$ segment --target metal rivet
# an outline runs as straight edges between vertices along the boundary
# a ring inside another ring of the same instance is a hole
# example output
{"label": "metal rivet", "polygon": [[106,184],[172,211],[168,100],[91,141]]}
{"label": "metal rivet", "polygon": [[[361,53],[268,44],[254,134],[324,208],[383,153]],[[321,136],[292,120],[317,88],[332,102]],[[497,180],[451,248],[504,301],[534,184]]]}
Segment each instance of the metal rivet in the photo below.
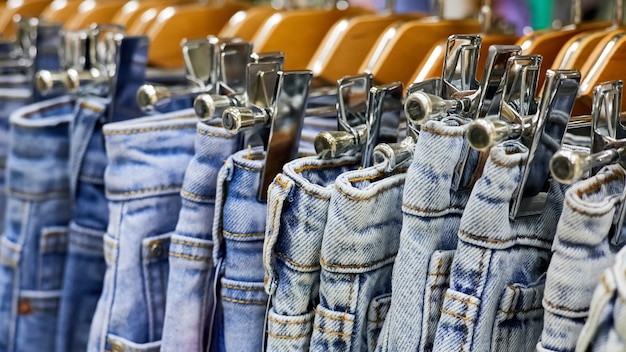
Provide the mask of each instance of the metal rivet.
{"label": "metal rivet", "polygon": [[155,241],[150,244],[150,249],[149,247],[150,255],[153,257],[160,257],[163,253],[163,249],[162,242],[160,241]]}
{"label": "metal rivet", "polygon": [[30,301],[26,299],[20,299],[18,303],[18,311],[20,315],[27,315],[33,312],[33,310],[32,305]]}
{"label": "metal rivet", "polygon": [[124,352],[124,346],[121,342],[117,341],[113,341],[111,345],[111,352]]}

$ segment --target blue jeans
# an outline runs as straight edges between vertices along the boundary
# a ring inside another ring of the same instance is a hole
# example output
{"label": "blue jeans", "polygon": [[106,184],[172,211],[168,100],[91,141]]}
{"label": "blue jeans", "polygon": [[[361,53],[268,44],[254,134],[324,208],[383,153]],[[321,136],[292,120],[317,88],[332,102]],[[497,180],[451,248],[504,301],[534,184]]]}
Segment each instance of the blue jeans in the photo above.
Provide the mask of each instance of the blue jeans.
{"label": "blue jeans", "polygon": [[[4,225],[5,205],[6,200],[5,189],[5,182],[4,177],[9,144],[9,116],[17,109],[25,105],[30,101],[31,91],[22,84],[26,83],[18,81],[14,82],[14,78],[10,76],[7,77],[3,75],[0,78],[0,227]],[[16,83],[14,87],[13,83]]]}
{"label": "blue jeans", "polygon": [[11,116],[11,146],[8,157],[6,175],[7,179],[7,201],[4,233],[0,240],[0,351],[10,352],[31,351],[54,351],[59,302],[62,294],[62,282],[68,237],[67,228],[71,215],[71,200],[69,188],[69,124],[73,117],[74,100],[68,96],[30,105],[17,110]]}
{"label": "blue jeans", "polygon": [[615,165],[608,167],[594,177],[576,184],[566,193],[564,207],[557,229],[554,243],[552,247],[553,255],[547,272],[546,285],[543,301],[544,312],[544,324],[540,342],[537,346],[537,351],[574,351],[578,338],[588,316],[594,290],[599,282],[602,272],[611,266],[618,248],[610,244],[608,236],[617,204],[621,201],[624,191],[625,175],[621,166]]}
{"label": "blue jeans", "polygon": [[335,179],[344,172],[358,167],[359,163],[358,158],[348,157],[326,160],[315,157],[307,157],[292,161],[283,167],[283,172],[277,176],[268,191],[268,222],[264,247],[264,262],[266,282],[266,292],[271,296],[271,306],[267,320],[267,351],[308,351],[313,328],[314,308],[318,305],[320,273],[319,257],[330,201]]}
{"label": "blue jeans", "polygon": [[93,97],[79,98],[76,105],[75,117],[71,125],[70,156],[70,186],[75,206],[69,229],[68,248],[57,332],[56,351],[82,351],[86,349],[90,326],[102,288],[106,266],[103,251],[103,237],[107,227],[109,215],[108,203],[104,190],[104,172],[107,162],[102,131],[102,124],[108,104],[107,100]]}
{"label": "blue jeans", "polygon": [[626,350],[626,308],[623,304],[626,300],[626,280],[624,274],[626,270],[626,246],[616,255],[616,261],[613,266],[605,270],[600,277],[600,281],[593,294],[587,320],[578,340],[576,347],[577,352],[595,351],[600,352],[616,352]]}
{"label": "blue jeans", "polygon": [[327,223],[324,232],[319,261],[321,267],[319,295],[320,304],[316,307],[310,348],[314,351],[371,351],[375,349],[380,331],[391,302],[391,277],[394,260],[397,254],[402,223],[402,195],[406,174],[399,170],[388,176],[385,172],[386,162],[363,170],[347,172],[337,178],[330,201]]}
{"label": "blue jeans", "polygon": [[445,291],[448,287],[450,271],[457,243],[457,233],[463,211],[469,196],[469,192],[456,192],[452,190],[452,178],[463,148],[467,147],[464,136],[467,125],[458,125],[461,121],[454,119],[446,119],[442,121],[430,121],[423,126],[418,139],[412,164],[409,168],[402,202],[403,222],[399,249],[392,277],[392,304],[382,329],[378,350],[405,351],[410,350],[431,351]]}
{"label": "blue jeans", "polygon": [[457,247],[451,269],[449,287],[445,294],[435,338],[434,351],[526,351],[533,350],[541,332],[543,311],[541,305],[547,266],[551,255],[550,250],[562,204],[563,192],[559,183],[552,182],[542,215],[524,217],[514,220],[509,220],[509,206],[515,189],[519,187],[523,164],[529,152],[518,142],[505,142],[491,149],[490,155],[480,178],[472,191],[460,223]]}
{"label": "blue jeans", "polygon": [[89,335],[88,351],[159,351],[165,310],[165,304],[168,275],[168,253],[171,235],[177,223],[181,205],[180,192],[185,171],[194,151],[193,140],[196,130],[197,119],[191,109],[178,112],[105,125],[103,129],[108,160],[105,176],[105,188],[109,206],[109,223],[104,239],[104,255],[107,266],[105,274],[103,290],[97,305]]}
{"label": "blue jeans", "polygon": [[171,237],[169,252],[169,273],[162,346],[160,351],[205,351],[208,333],[212,316],[214,291],[212,286],[214,263],[212,256],[213,251],[212,232],[217,178],[219,171],[227,158],[239,148],[239,137],[228,133],[222,128],[198,121],[195,142],[195,154],[186,171],[181,192],[182,207],[175,232]]}
{"label": "blue jeans", "polygon": [[255,148],[250,150],[243,150],[232,155],[227,159],[218,176],[213,231],[213,256],[216,264],[215,290],[216,294],[216,315],[214,319],[213,330],[212,351],[260,351],[263,339],[263,329],[267,299],[264,289],[264,272],[262,264],[263,246],[266,218],[266,203],[257,200],[257,191],[259,187],[264,155],[261,149]]}

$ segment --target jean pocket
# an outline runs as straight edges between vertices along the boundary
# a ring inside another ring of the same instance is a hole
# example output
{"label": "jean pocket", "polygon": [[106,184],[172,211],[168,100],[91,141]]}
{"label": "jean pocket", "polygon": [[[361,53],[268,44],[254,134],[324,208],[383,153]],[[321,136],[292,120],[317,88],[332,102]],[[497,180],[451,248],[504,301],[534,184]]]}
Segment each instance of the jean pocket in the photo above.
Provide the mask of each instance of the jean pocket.
{"label": "jean pocket", "polygon": [[105,347],[105,351],[110,352],[159,352],[161,344],[160,342],[152,342],[140,344],[139,343],[135,343],[113,334],[108,334],[106,340]]}
{"label": "jean pocket", "polygon": [[154,340],[160,340],[164,323],[166,299],[169,270],[168,259],[170,240],[172,233],[169,233],[143,239],[142,242],[142,265],[144,284],[148,314],[150,321],[148,322],[150,329],[149,336]]}
{"label": "jean pocket", "polygon": [[309,348],[312,331],[314,312],[312,311],[305,314],[293,316],[289,316],[277,314],[272,308],[269,312],[267,326],[268,330],[267,345],[267,351],[292,351],[294,352],[307,351]]}
{"label": "jean pocket", "polygon": [[62,287],[63,276],[68,245],[68,227],[46,227],[41,230],[41,234],[39,248],[40,257],[39,264],[39,270],[38,287],[42,290],[56,290]]}
{"label": "jean pocket", "polygon": [[469,351],[472,345],[473,335],[477,320],[481,302],[478,298],[451,289],[447,289],[445,294],[435,340],[435,349],[439,349],[449,351]]}
{"label": "jean pocket", "polygon": [[492,345],[492,350],[497,351],[525,351],[534,350],[542,332],[543,322],[543,314],[542,301],[544,288],[543,284],[528,287],[517,284],[511,284],[507,286],[501,299],[496,316],[494,327]]}
{"label": "jean pocket", "polygon": [[355,319],[355,315],[347,312],[339,312],[330,310],[319,304],[315,310],[315,314],[311,346],[311,351],[346,351],[351,350],[352,340],[352,336],[354,332]]}
{"label": "jean pocket", "polygon": [[264,333],[265,314],[268,297],[264,290],[264,282],[249,282],[230,280],[222,277],[221,282],[221,296],[223,312],[223,319],[224,343],[227,351],[254,351],[261,350]]}
{"label": "jean pocket", "polygon": [[17,328],[15,332],[16,340],[16,351],[44,351],[53,349],[55,341],[60,298],[63,291],[58,290],[50,291],[29,291],[25,290],[20,292],[17,309]]}
{"label": "jean pocket", "polygon": [[368,351],[374,351],[377,345],[379,336],[388,311],[391,304],[391,294],[386,294],[374,298],[369,305],[367,319],[367,331]]}
{"label": "jean pocket", "polygon": [[441,310],[446,291],[449,285],[450,271],[454,256],[455,250],[437,250],[431,255],[428,268],[428,274],[426,281],[421,329],[422,328],[421,348],[425,350],[432,350],[438,324],[441,314]]}

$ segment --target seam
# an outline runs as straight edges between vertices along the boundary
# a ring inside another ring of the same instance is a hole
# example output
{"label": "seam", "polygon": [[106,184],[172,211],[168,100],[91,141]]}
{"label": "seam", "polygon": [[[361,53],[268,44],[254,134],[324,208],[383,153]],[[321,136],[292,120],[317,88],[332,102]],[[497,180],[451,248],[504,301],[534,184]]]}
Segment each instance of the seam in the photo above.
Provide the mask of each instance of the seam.
{"label": "seam", "polygon": [[324,169],[337,168],[345,166],[353,165],[356,163],[353,161],[346,161],[344,162],[335,164],[319,165],[306,165],[299,168],[292,170],[296,173],[300,173],[307,170],[314,169]]}
{"label": "seam", "polygon": [[242,304],[249,305],[263,305],[263,306],[267,304],[267,302],[263,301],[248,301],[230,298],[228,297],[222,297],[223,300],[229,302]]}
{"label": "seam", "polygon": [[233,237],[258,237],[263,236],[266,234],[264,232],[260,232],[247,234],[236,233],[232,233],[228,231],[224,230],[222,230],[223,234]]}
{"label": "seam", "polygon": [[422,131],[426,131],[434,135],[443,136],[457,137],[461,137],[465,135],[465,132],[463,131],[459,133],[442,132],[442,131],[432,129],[425,126],[422,126],[421,129]]}
{"label": "seam", "polygon": [[262,171],[262,169],[260,168],[253,168],[247,167],[243,165],[239,164],[235,162],[233,162],[233,165],[236,167],[247,171],[258,172]]}
{"label": "seam", "polygon": [[80,107],[91,110],[97,113],[104,111],[104,109],[100,107],[98,107],[94,105],[89,104],[85,102],[81,102],[80,105]]}
{"label": "seam", "polygon": [[464,208],[462,207],[458,207],[454,206],[445,208],[439,210],[435,210],[420,208],[409,205],[403,202],[402,206],[411,210],[416,211],[427,213],[438,213],[443,212],[449,210],[464,210]]}
{"label": "seam", "polygon": [[199,129],[196,131],[200,134],[208,136],[217,137],[227,139],[232,139],[236,137],[238,135],[222,134],[214,133],[205,131],[200,129]]}
{"label": "seam", "polygon": [[[469,305],[479,306],[480,305],[476,303],[471,301],[468,299],[464,299],[456,297],[447,293],[446,293],[444,297],[447,298],[462,302]],[[471,297],[473,297],[472,295]]]}
{"label": "seam", "polygon": [[325,200],[330,200],[330,197],[326,197],[315,193],[311,191],[306,189],[304,186],[299,184],[300,183],[295,182],[295,185],[299,188],[305,193],[318,199]]}
{"label": "seam", "polygon": [[378,196],[383,193],[400,185],[405,182],[404,181],[403,179],[401,182],[398,182],[391,185],[387,187],[380,189],[377,193],[370,196],[363,197],[359,197],[353,196],[348,194],[336,185],[335,186],[336,189],[343,195],[347,198],[354,201],[366,201]]}
{"label": "seam", "polygon": [[314,319],[312,318],[311,318],[301,321],[281,321],[277,319],[270,316],[268,316],[268,320],[279,324],[288,325],[299,325],[310,322]]}
{"label": "seam", "polygon": [[321,316],[332,320],[339,321],[343,321],[354,322],[354,320],[345,316],[345,314],[340,317],[338,317],[332,316],[316,308],[314,310],[315,314],[317,314]]}
{"label": "seam", "polygon": [[321,264],[328,267],[335,268],[354,269],[359,268],[365,268],[384,262],[388,260],[396,257],[395,253],[394,255],[362,265],[360,264],[346,265],[334,264],[327,262],[320,256],[320,264]]}
{"label": "seam", "polygon": [[267,333],[269,336],[274,338],[281,339],[297,339],[306,337],[310,334],[306,333],[299,335],[292,336],[284,335],[278,335],[273,333],[268,330]]}
{"label": "seam", "polygon": [[544,300],[544,303],[550,307],[554,309],[577,313],[586,312],[590,309],[589,308],[577,309],[572,309],[567,307],[554,304],[546,300]]}
{"label": "seam", "polygon": [[586,187],[576,191],[577,196],[581,199],[584,194],[599,190],[601,186],[622,178],[625,175],[621,174],[610,174],[602,180],[599,180],[592,183]]}
{"label": "seam", "polygon": [[[157,127],[145,128],[140,128],[125,130],[107,130],[103,131],[103,135],[126,135],[143,133],[160,131],[175,130],[187,129],[195,126],[195,122],[194,124],[186,124],[178,126]],[[190,116],[185,115],[178,118],[183,118],[192,117],[196,115],[188,115]]]}
{"label": "seam", "polygon": [[7,195],[15,194],[15,195],[27,197],[60,197],[68,195],[70,193],[69,189],[63,189],[55,191],[38,193],[30,192],[26,192],[18,190],[11,188],[7,188]]}
{"label": "seam", "polygon": [[[440,275],[444,273],[441,273],[441,269],[443,266],[443,258],[439,258],[438,263],[438,265],[435,273],[429,275],[435,275],[435,278],[430,288],[430,294],[432,295],[435,288],[439,280]],[[428,315],[432,314],[432,305],[433,299],[429,299],[428,311]],[[433,320],[427,317],[426,321],[427,323],[427,327],[426,331],[430,331],[431,324],[431,320]]]}
{"label": "seam", "polygon": [[282,181],[283,180],[279,177],[278,176],[275,180],[275,182],[279,185],[284,189],[285,189],[289,186],[288,185],[286,182]]}
{"label": "seam", "polygon": [[316,269],[321,267],[318,265],[310,265],[302,264],[298,263],[287,257],[285,253],[279,252],[275,252],[275,254],[279,257],[283,259],[290,264],[296,267],[308,269]]}
{"label": "seam", "polygon": [[518,235],[514,237],[516,238],[503,240],[497,239],[492,239],[485,236],[481,236],[473,234],[463,230],[459,230],[459,233],[463,235],[471,238],[477,240],[484,241],[490,243],[504,243],[515,242],[519,239],[531,239],[546,243],[550,243],[551,241],[545,239],[539,238],[533,235]]}
{"label": "seam", "polygon": [[314,329],[325,333],[327,334],[339,336],[344,337],[351,337],[351,334],[342,333],[342,332],[331,331],[320,327],[316,325],[314,325]]}
{"label": "seam", "polygon": [[122,192],[110,191],[108,190],[106,191],[107,195],[120,195],[124,196],[131,195],[143,194],[153,192],[164,191],[177,190],[181,189],[182,185],[175,185],[173,186],[163,186],[146,189],[134,191],[126,191]]}
{"label": "seam", "polygon": [[[463,320],[465,322],[464,327],[464,331],[468,330],[467,329],[467,321],[474,322],[475,322],[475,320],[459,314],[448,310],[442,309],[441,312],[443,314],[447,314],[459,319]],[[464,336],[462,341],[460,350],[463,350],[464,341],[466,337],[467,336]],[[465,332],[464,335],[466,335]]]}
{"label": "seam", "polygon": [[232,289],[247,291],[261,291],[265,290],[263,288],[247,287],[243,286],[226,284],[222,283],[222,287]]}
{"label": "seam", "polygon": [[191,198],[203,200],[213,200],[214,198],[214,196],[205,196],[192,193],[183,189],[181,189],[181,195]]}
{"label": "seam", "polygon": [[210,245],[206,245],[192,242],[184,240],[177,239],[173,239],[172,238],[171,243],[173,243],[190,246],[200,248],[210,248],[214,246]]}
{"label": "seam", "polygon": [[170,251],[169,254],[169,256],[198,261],[203,261],[210,262],[212,258],[210,257],[205,257],[189,255],[186,254],[174,253]]}
{"label": "seam", "polygon": [[41,107],[33,111],[29,112],[26,113],[21,116],[24,118],[29,118],[33,115],[43,112],[55,109],[59,107],[61,107],[65,105],[71,105],[74,103],[71,101],[67,101],[63,102],[60,102],[49,106],[43,107]]}
{"label": "seam", "polygon": [[525,159],[523,159],[517,162],[510,163],[506,163],[501,161],[497,159],[491,158],[492,163],[497,166],[499,166],[503,168],[512,168],[523,165],[527,160]]}

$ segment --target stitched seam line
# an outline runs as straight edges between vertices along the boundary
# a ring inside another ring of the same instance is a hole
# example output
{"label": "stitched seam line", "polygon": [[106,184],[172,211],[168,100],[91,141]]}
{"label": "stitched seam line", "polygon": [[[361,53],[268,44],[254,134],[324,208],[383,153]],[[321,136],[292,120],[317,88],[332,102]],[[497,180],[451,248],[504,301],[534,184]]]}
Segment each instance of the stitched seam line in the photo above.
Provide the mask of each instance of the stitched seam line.
{"label": "stitched seam line", "polygon": [[92,110],[97,113],[104,111],[104,109],[100,107],[98,107],[94,105],[89,104],[85,102],[81,102],[80,107]]}
{"label": "stitched seam line", "polygon": [[402,182],[395,183],[387,187],[380,189],[377,193],[370,196],[364,197],[358,197],[350,195],[345,192],[336,185],[335,186],[336,189],[343,195],[347,198],[354,201],[366,201],[378,196],[383,193],[400,185],[405,182],[404,181],[403,179]]}
{"label": "stitched seam line", "polygon": [[426,131],[434,135],[443,136],[457,137],[461,137],[465,135],[465,132],[463,131],[459,133],[455,133],[445,132],[426,127],[427,126],[422,126],[421,129],[422,131]]}
{"label": "stitched seam line", "polygon": [[307,170],[312,169],[322,169],[337,168],[345,166],[354,165],[354,161],[348,161],[336,164],[320,165],[306,165],[294,170],[295,173],[300,173]]}
{"label": "stitched seam line", "polygon": [[[454,317],[462,320],[466,323],[467,323],[467,321],[474,322],[476,321],[474,320],[454,312],[447,310],[443,309],[442,308],[441,313],[450,315]],[[463,337],[462,346],[466,337],[466,336]],[[464,330],[468,330],[466,328]],[[465,328],[466,326],[466,324],[465,323]]]}
{"label": "stitched seam line", "polygon": [[471,301],[468,299],[462,299],[446,293],[444,297],[447,298],[462,302],[466,304],[477,306],[479,306],[480,305],[476,303]]}
{"label": "stitched seam line", "polygon": [[310,322],[314,319],[312,318],[311,318],[301,321],[283,321],[277,320],[277,319],[270,316],[268,316],[268,320],[279,324],[286,325],[299,325]]}
{"label": "stitched seam line", "polygon": [[471,238],[477,240],[484,241],[490,243],[502,243],[515,242],[519,239],[528,239],[537,240],[541,242],[547,243],[551,243],[551,241],[544,239],[531,235],[518,235],[513,239],[502,240],[498,239],[492,239],[485,236],[481,236],[470,233],[463,230],[459,230],[459,233],[463,235]]}
{"label": "stitched seam line", "polygon": [[251,305],[266,305],[267,303],[268,302],[262,301],[248,301],[230,298],[228,297],[222,297],[223,300],[229,302],[242,304]]}
{"label": "stitched seam line", "polygon": [[235,162],[233,162],[233,165],[238,168],[248,171],[255,172],[259,172],[263,170],[260,168],[253,168],[247,167],[243,165],[239,164]]}
{"label": "stitched seam line", "polygon": [[171,257],[175,257],[192,260],[199,261],[203,261],[210,262],[212,258],[210,257],[206,257],[196,256],[184,254],[170,252],[169,254]]}
{"label": "stitched seam line", "polygon": [[577,309],[572,309],[564,306],[556,305],[546,300],[544,300],[544,303],[554,309],[561,310],[569,312],[579,313],[586,312],[590,309],[589,308]]}
{"label": "stitched seam line", "polygon": [[328,267],[335,268],[353,269],[360,268],[365,268],[370,267],[388,260],[396,257],[396,255],[393,255],[388,257],[366,264],[362,265],[358,264],[350,265],[344,265],[334,264],[327,262],[321,257],[320,258],[320,264],[321,264]]}
{"label": "stitched seam line", "polygon": [[38,197],[36,198],[45,197],[59,197],[68,195],[70,193],[69,189],[63,189],[55,191],[39,193],[25,192],[11,188],[7,188],[7,195],[14,194],[19,196],[28,197]]}
{"label": "stitched seam line", "polygon": [[340,332],[332,331],[325,329],[322,328],[316,325],[314,325],[314,329],[325,333],[327,334],[339,336],[344,337],[351,337],[351,335],[349,334],[344,333]]}
{"label": "stitched seam line", "polygon": [[327,314],[322,311],[321,311],[316,308],[314,310],[315,314],[317,314],[326,318],[333,320],[339,321],[343,321],[354,322],[354,320],[347,317],[345,314],[340,317],[335,317]]}
{"label": "stitched seam line", "polygon": [[262,291],[265,290],[261,287],[262,288],[249,287],[234,285],[227,284],[223,284],[221,285],[225,288],[240,290],[247,291]]}
{"label": "stitched seam line", "polygon": [[[443,266],[443,258],[439,258],[438,263],[438,265],[435,273],[429,275],[433,275],[436,277],[435,278],[432,285],[431,284],[430,290],[431,296],[439,280],[439,278],[441,273],[441,269]],[[428,310],[428,314],[432,314],[432,305],[433,299],[429,300]],[[431,323],[431,319],[428,318],[426,319],[427,323],[427,330],[425,331],[430,331]]]}
{"label": "stitched seam line", "polygon": [[134,191],[126,191],[122,192],[112,191],[105,192],[109,195],[115,195],[119,196],[120,195],[124,196],[142,194],[154,192],[165,191],[177,190],[181,189],[182,185],[176,185],[172,186],[165,186],[157,187],[146,189]]}
{"label": "stitched seam line", "polygon": [[208,136],[217,137],[227,139],[232,139],[236,137],[236,135],[225,134],[221,134],[209,132],[199,129],[196,131],[200,134]]}
{"label": "stitched seam line", "polygon": [[226,235],[228,236],[235,237],[260,237],[265,235],[266,234],[262,232],[246,234],[234,233],[229,232],[225,230],[221,231]]}
{"label": "stitched seam line", "polygon": [[496,159],[491,158],[492,163],[500,167],[507,168],[512,168],[523,165],[526,161],[526,159],[522,159],[521,161],[510,163],[506,163]]}
{"label": "stitched seam line", "polygon": [[301,264],[294,261],[287,257],[285,253],[280,252],[276,252],[275,254],[290,264],[296,267],[307,269],[316,269],[321,267],[318,265],[311,265]]}
{"label": "stitched seam line", "polygon": [[[176,130],[187,129],[195,126],[195,124],[185,124],[178,126],[157,127],[147,128],[141,128],[125,130],[105,130],[103,135],[124,135],[144,133],[151,132],[172,130]],[[192,117],[196,115],[186,115],[184,116],[180,116],[180,118]]]}
{"label": "stitched seam line", "polygon": [[598,191],[601,186],[619,179],[623,177],[623,174],[611,174],[602,180],[597,181],[592,183],[588,186],[584,188],[577,191],[576,193],[579,198],[582,198],[584,194],[590,193],[591,192]]}
{"label": "stitched seam line", "polygon": [[181,189],[181,194],[184,196],[191,198],[203,200],[213,200],[214,198],[214,196],[206,196],[200,195],[193,193],[187,191],[183,189]]}
{"label": "stitched seam line", "polygon": [[462,207],[450,207],[438,210],[434,210],[421,208],[416,207],[403,203],[402,206],[406,208],[411,210],[416,211],[427,213],[440,213],[449,210],[464,210],[464,208]]}
{"label": "stitched seam line", "polygon": [[280,185],[283,189],[286,189],[288,186],[289,185],[285,182],[279,177],[278,176],[275,180],[276,183]]}
{"label": "stitched seam line", "polygon": [[190,246],[200,248],[210,248],[213,246],[211,245],[206,245],[192,242],[184,240],[177,239],[173,239],[172,238],[171,243],[173,243]]}
{"label": "stitched seam line", "polygon": [[306,333],[299,335],[292,336],[284,335],[278,335],[273,333],[269,331],[267,331],[267,334],[271,337],[281,339],[297,339],[306,337],[310,334]]}

